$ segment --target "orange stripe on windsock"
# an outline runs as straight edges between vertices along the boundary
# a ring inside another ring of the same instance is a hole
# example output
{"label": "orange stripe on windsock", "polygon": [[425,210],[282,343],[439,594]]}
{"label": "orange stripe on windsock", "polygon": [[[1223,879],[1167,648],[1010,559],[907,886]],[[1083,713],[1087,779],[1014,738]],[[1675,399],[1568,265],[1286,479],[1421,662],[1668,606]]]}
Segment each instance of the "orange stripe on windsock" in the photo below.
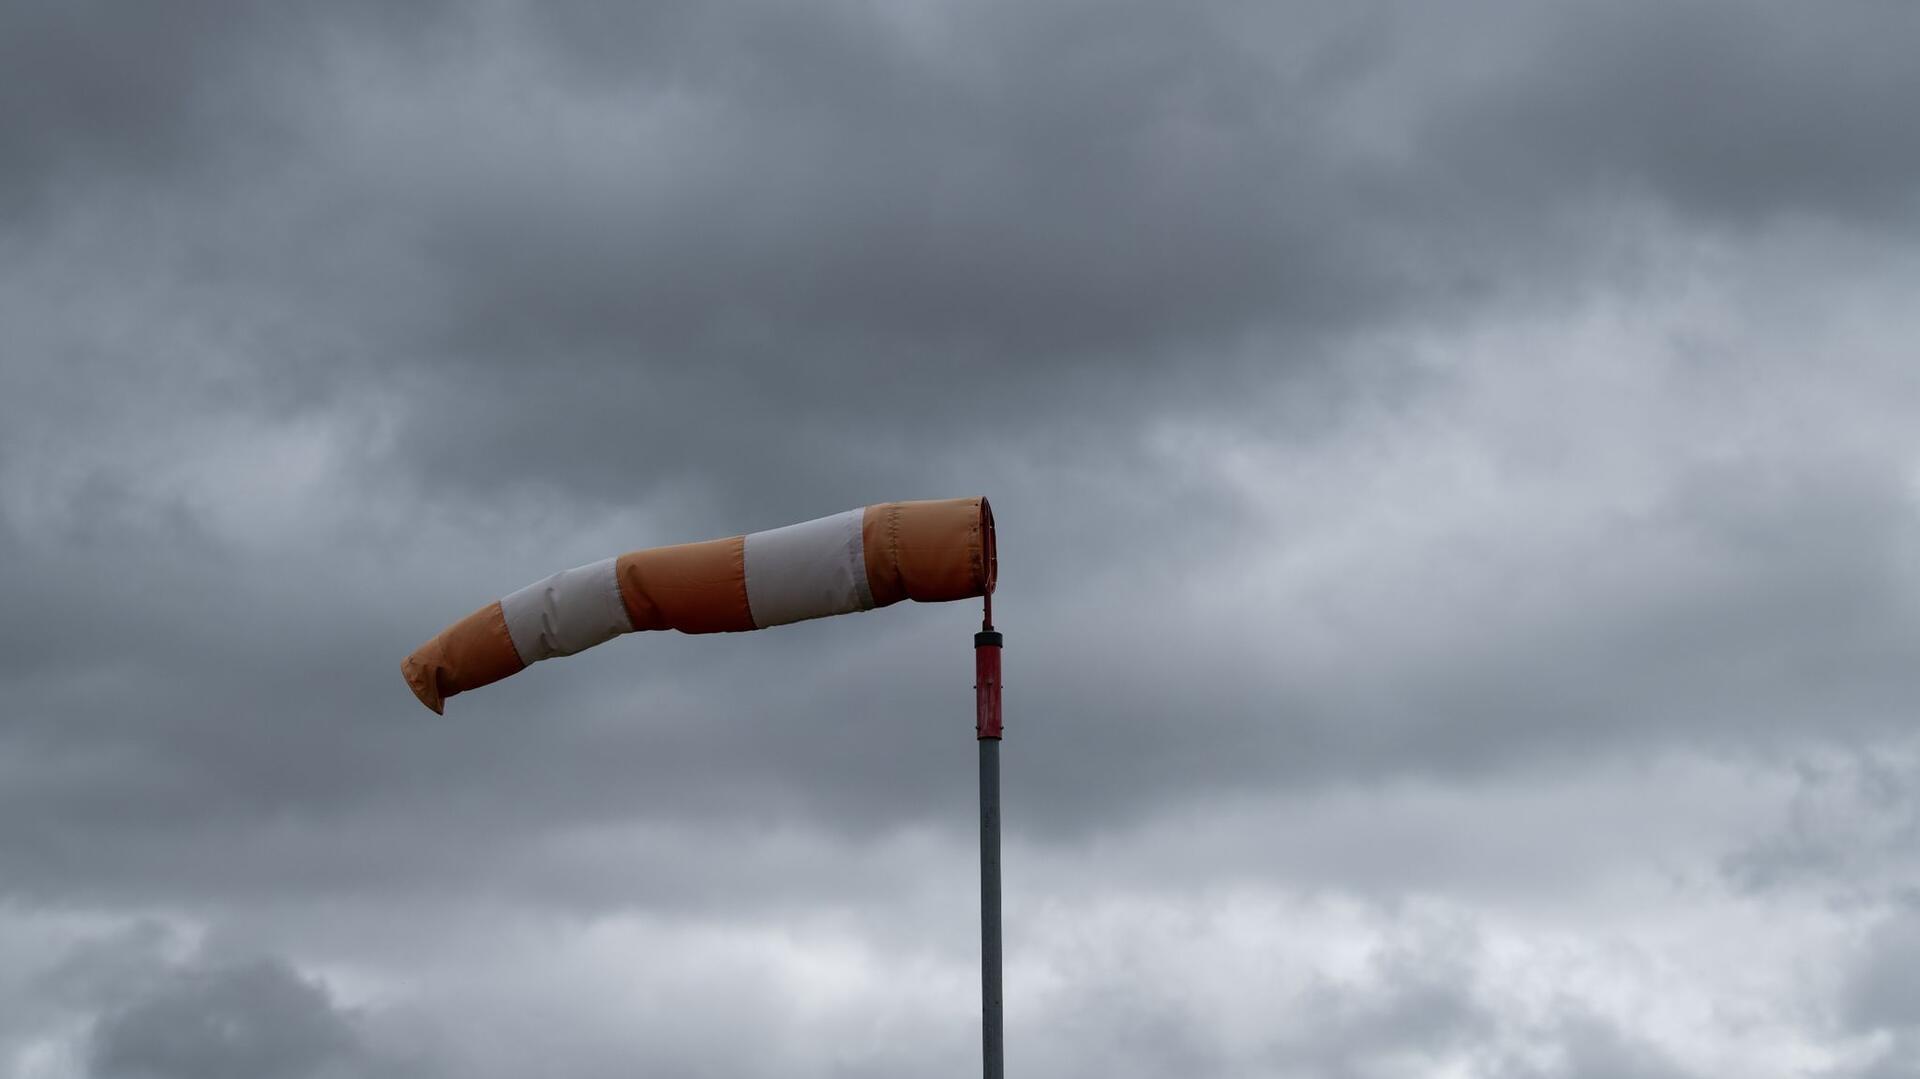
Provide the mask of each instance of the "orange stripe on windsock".
{"label": "orange stripe on windsock", "polygon": [[992,582],[991,519],[984,498],[888,503],[866,507],[862,526],[868,580],[875,607],[883,607],[903,599],[936,602],[980,596],[990,590]]}
{"label": "orange stripe on windsock", "polygon": [[555,574],[514,592],[447,628],[403,661],[403,674],[420,701],[440,713],[447,697],[497,681],[539,660],[572,654],[628,631],[674,629],[689,633],[741,631],[887,606],[905,599],[934,602],[981,596],[993,589],[995,569],[993,521],[984,498],[889,503],[746,536],[637,551]]}
{"label": "orange stripe on windsock", "polygon": [[524,669],[523,663],[510,638],[500,603],[495,601],[453,624],[415,651],[403,663],[403,674],[419,700],[437,713],[442,713],[446,697],[492,683]]}
{"label": "orange stripe on windsock", "polygon": [[615,573],[634,630],[675,629],[688,633],[739,631],[755,628],[749,612],[744,572],[744,537],[736,537],[632,552],[617,558]]}

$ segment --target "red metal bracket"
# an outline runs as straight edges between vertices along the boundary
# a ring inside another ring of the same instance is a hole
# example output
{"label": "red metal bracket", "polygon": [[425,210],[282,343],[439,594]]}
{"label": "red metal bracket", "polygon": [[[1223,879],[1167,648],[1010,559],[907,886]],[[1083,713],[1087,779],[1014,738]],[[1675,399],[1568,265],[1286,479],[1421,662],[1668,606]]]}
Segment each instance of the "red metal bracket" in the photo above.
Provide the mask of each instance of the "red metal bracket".
{"label": "red metal bracket", "polygon": [[1003,636],[999,631],[984,630],[975,634],[976,664],[976,699],[977,711],[976,734],[979,740],[999,740],[1002,736],[1001,659]]}

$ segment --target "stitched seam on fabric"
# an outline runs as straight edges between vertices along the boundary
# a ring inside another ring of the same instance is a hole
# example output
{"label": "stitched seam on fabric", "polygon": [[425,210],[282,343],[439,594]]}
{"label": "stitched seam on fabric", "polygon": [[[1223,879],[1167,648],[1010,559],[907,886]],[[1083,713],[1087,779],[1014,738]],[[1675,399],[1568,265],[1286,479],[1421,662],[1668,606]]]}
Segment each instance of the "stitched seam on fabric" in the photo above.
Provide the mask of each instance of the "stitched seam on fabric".
{"label": "stitched seam on fabric", "polygon": [[741,600],[746,611],[748,624],[745,628],[750,630],[759,628],[759,624],[753,613],[750,595],[747,585],[746,566],[746,536],[743,534],[734,538],[738,540],[737,550],[738,554],[737,572],[736,576]]}
{"label": "stitched seam on fabric", "polygon": [[893,573],[895,586],[902,600],[911,598],[906,587],[904,571],[900,559],[898,534],[900,513],[900,506],[896,504],[890,507],[888,517],[888,531],[890,563]]}
{"label": "stitched seam on fabric", "polygon": [[[635,631],[631,615],[627,609],[624,596],[620,586],[618,558],[612,560],[608,576],[608,590],[605,597],[610,601],[612,611],[617,614],[617,619],[613,619],[616,629],[613,636]],[[626,624],[624,629],[618,629],[620,623]]]}
{"label": "stitched seam on fabric", "polygon": [[864,530],[864,513],[858,512],[851,514],[852,524],[846,552],[857,610],[871,610],[874,605],[870,584],[866,572]]}
{"label": "stitched seam on fabric", "polygon": [[523,670],[538,661],[530,661],[520,650],[514,639],[505,613],[504,598],[495,601],[494,608],[498,616],[498,628],[501,634],[505,636],[510,649],[520,661]]}
{"label": "stitched seam on fabric", "polygon": [[980,511],[976,501],[970,525],[970,545],[974,555],[974,569],[977,575],[974,582],[975,586],[984,589],[986,574],[986,563],[984,537]]}

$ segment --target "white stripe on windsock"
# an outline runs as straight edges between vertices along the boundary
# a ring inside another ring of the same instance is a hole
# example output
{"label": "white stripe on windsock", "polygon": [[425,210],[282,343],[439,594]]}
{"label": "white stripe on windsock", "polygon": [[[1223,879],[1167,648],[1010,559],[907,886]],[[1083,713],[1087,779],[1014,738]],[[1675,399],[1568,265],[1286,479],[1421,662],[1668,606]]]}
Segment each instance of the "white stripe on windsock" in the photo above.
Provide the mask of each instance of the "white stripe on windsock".
{"label": "white stripe on windsock", "polygon": [[863,542],[864,509],[852,511],[746,536],[744,548],[745,578],[748,604],[755,626],[761,628],[868,609],[874,606],[866,571]]}
{"label": "white stripe on windsock", "polygon": [[527,664],[553,657],[571,655],[632,630],[632,624],[622,599],[615,571],[616,560],[611,558],[560,572],[502,598],[501,605],[510,638],[522,661]]}

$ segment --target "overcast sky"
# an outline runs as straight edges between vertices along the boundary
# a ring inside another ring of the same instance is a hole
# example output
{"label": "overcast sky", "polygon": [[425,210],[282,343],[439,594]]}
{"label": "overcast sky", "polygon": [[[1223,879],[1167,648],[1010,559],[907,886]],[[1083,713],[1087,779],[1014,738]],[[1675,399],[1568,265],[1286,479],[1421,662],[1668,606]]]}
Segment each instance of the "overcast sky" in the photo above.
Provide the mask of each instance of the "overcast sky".
{"label": "overcast sky", "polygon": [[919,605],[735,636],[632,635],[426,712],[399,677],[400,658],[451,620],[542,575],[626,550],[769,528],[882,500],[989,495],[999,518],[1006,670],[1007,1057],[1011,1074],[1076,1079],[1882,1079],[1920,1075],[1920,458],[1920,8],[1904,2],[1055,3],[1050,1],[285,3],[10,0],[0,8],[0,1066],[6,1079],[520,1079],[527,1076],[966,1077],[979,1068],[971,604]]}

